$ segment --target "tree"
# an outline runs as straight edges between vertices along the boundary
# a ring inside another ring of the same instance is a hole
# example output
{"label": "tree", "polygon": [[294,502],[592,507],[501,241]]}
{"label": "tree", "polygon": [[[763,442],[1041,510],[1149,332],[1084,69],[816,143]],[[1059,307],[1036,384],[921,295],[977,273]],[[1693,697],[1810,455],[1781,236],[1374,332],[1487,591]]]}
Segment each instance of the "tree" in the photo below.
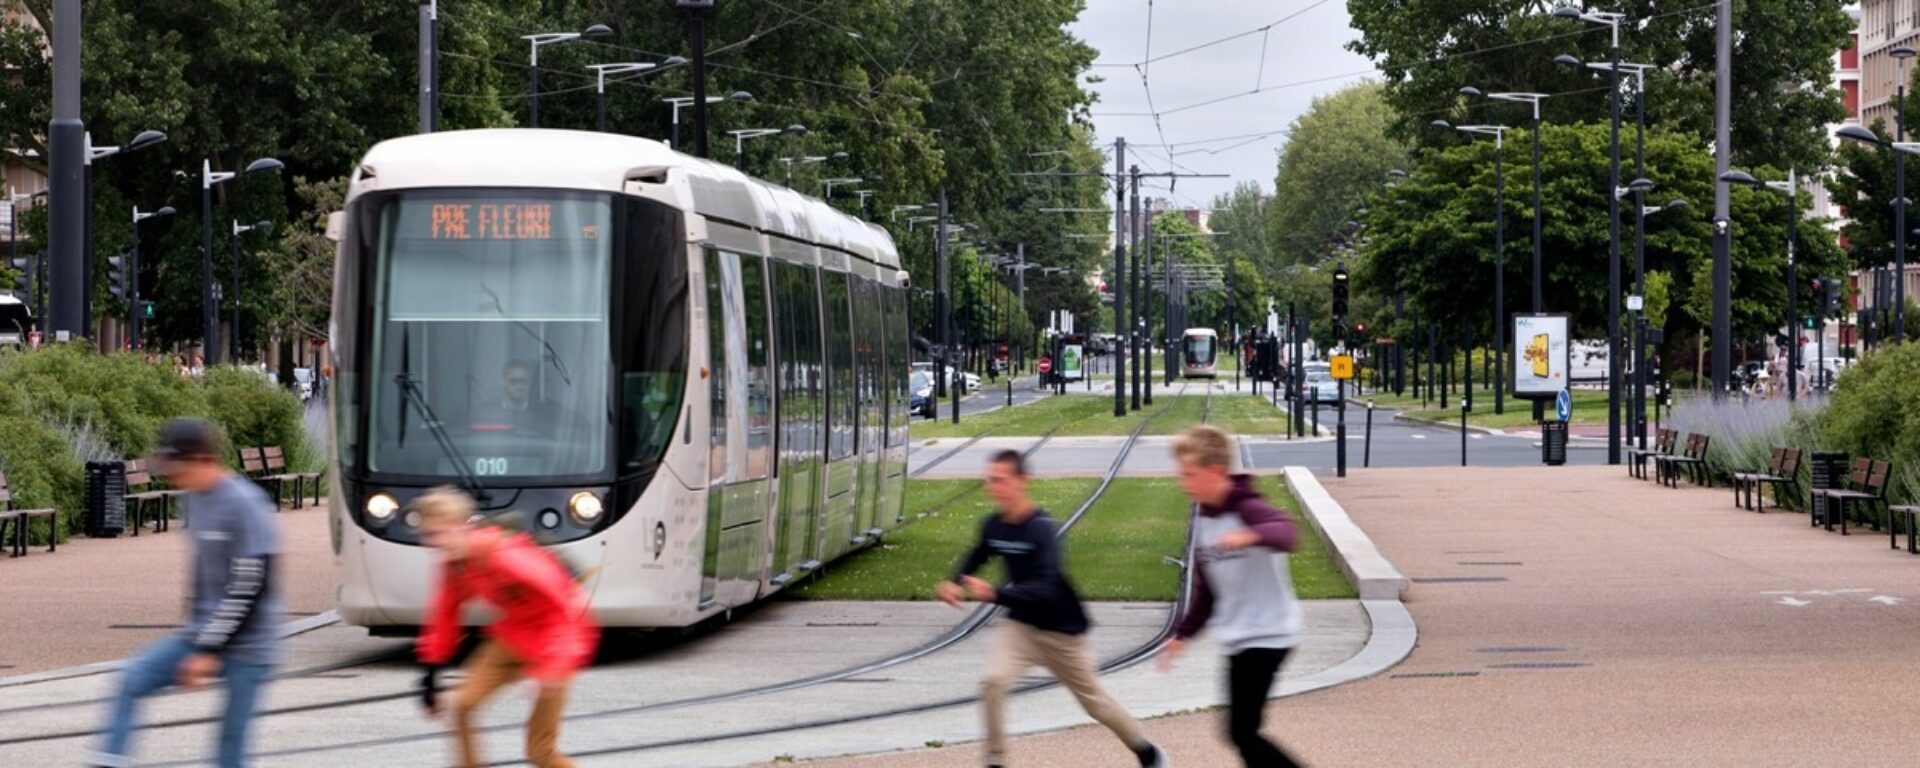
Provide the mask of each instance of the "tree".
{"label": "tree", "polygon": [[1314,264],[1325,255],[1329,242],[1351,220],[1358,218],[1365,201],[1388,179],[1388,171],[1406,166],[1407,143],[1388,134],[1395,117],[1379,83],[1366,82],[1314,100],[1312,107],[1293,122],[1286,145],[1281,149],[1273,199],[1268,207],[1269,230],[1265,238],[1275,259],[1261,264],[1270,270],[1297,263]]}
{"label": "tree", "polygon": [[[1488,92],[1513,91],[1561,94],[1544,102],[1544,116],[1548,123],[1566,123],[1603,116],[1603,98],[1587,95],[1600,83],[1592,73],[1554,65],[1554,56],[1569,53],[1586,61],[1604,61],[1610,40],[1606,28],[1547,16],[1551,3],[1535,0],[1355,0],[1347,6],[1361,38],[1348,44],[1349,49],[1369,57],[1385,75],[1388,102],[1398,111],[1397,134],[1431,146],[1442,140],[1423,129],[1435,117],[1455,116],[1463,105],[1456,89],[1471,85]],[[1846,45],[1855,26],[1842,0],[1749,0],[1735,5],[1732,74],[1732,151],[1735,165],[1820,168],[1828,155],[1826,126],[1845,117],[1836,91],[1830,87],[1833,53]],[[1701,4],[1677,11],[1655,0],[1625,0],[1605,8],[1627,16],[1620,35],[1623,60],[1656,66],[1649,80],[1649,118],[1706,141],[1713,137],[1715,46],[1714,4]],[[1471,104],[1473,121],[1518,124],[1529,117],[1522,105]]]}

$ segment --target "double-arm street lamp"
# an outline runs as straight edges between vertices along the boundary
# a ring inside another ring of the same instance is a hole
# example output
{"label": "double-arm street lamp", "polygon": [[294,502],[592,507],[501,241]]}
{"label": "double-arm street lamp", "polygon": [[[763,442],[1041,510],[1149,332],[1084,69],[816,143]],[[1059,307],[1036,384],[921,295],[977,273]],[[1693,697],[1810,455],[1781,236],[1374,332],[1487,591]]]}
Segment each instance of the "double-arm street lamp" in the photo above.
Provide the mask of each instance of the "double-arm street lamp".
{"label": "double-arm street lamp", "polygon": [[281,161],[270,157],[255,159],[239,172],[213,172],[209,160],[203,160],[201,205],[202,212],[203,318],[204,325],[202,347],[206,364],[211,365],[218,362],[219,351],[217,321],[217,304],[213,293],[215,281],[211,253],[211,214],[213,186],[241,177],[266,172],[278,172],[285,167]]}
{"label": "double-arm street lamp", "polygon": [[600,39],[613,35],[611,28],[605,25],[597,24],[579,32],[540,33],[521,36],[530,44],[530,52],[528,72],[528,122],[530,127],[539,127],[539,69],[538,54],[542,46],[573,41],[581,39]]}
{"label": "double-arm street lamp", "polygon": [[596,131],[606,132],[606,85],[608,76],[644,72],[658,68],[674,66],[685,63],[685,59],[675,56],[658,63],[642,62],[628,62],[593,64],[587,66],[596,74]]}
{"label": "double-arm street lamp", "polygon": [[1896,210],[1896,249],[1893,306],[1893,337],[1896,342],[1904,341],[1905,272],[1907,232],[1905,224],[1905,212],[1908,202],[1905,191],[1904,159],[1907,154],[1920,154],[1920,142],[1890,141],[1883,140],[1867,128],[1857,125],[1845,125],[1835,132],[1836,137],[1896,151],[1896,194],[1893,203]]}
{"label": "double-arm street lamp", "polygon": [[[680,113],[683,108],[690,107],[694,102],[693,97],[672,97],[662,100],[671,106],[671,134],[670,147],[676,150],[681,150],[680,133]],[[713,96],[705,98],[705,104],[715,104],[725,101],[731,101],[735,103],[746,103],[754,100],[753,95],[746,91],[737,91],[726,97]],[[686,60],[676,56],[668,59],[662,66],[676,66],[685,64]]]}
{"label": "double-arm street lamp", "polygon": [[229,346],[230,360],[237,362],[241,360],[241,313],[242,290],[240,263],[241,248],[240,237],[244,233],[258,229],[266,229],[272,225],[269,221],[261,220],[249,225],[242,225],[236,220],[232,220],[232,258],[230,271],[232,283],[231,328]]}
{"label": "double-arm street lamp", "polygon": [[156,211],[142,213],[136,205],[132,210],[133,240],[126,280],[127,289],[125,298],[129,306],[128,339],[129,349],[141,350],[140,330],[143,307],[140,285],[141,243],[141,224],[149,219],[169,217],[176,214],[176,209],[166,205]]}
{"label": "double-arm street lamp", "polygon": [[823,179],[821,182],[824,189],[823,199],[830,202],[832,199],[834,187],[863,183],[865,179],[854,177],[848,177],[844,178],[835,178]]}
{"label": "double-arm street lamp", "polygon": [[758,138],[782,134],[805,135],[807,131],[806,125],[795,123],[783,129],[769,128],[741,129],[728,132],[735,137],[736,144],[735,165],[736,169],[745,172],[744,142],[749,139]]}
{"label": "double-arm street lamp", "polygon": [[1459,93],[1468,97],[1527,104],[1531,107],[1533,211],[1532,244],[1531,310],[1534,314],[1543,312],[1542,219],[1541,194],[1541,127],[1540,104],[1549,94],[1516,92],[1484,93],[1476,87],[1469,86],[1459,89]]}
{"label": "double-arm street lamp", "polygon": [[[82,320],[87,324],[92,322],[93,271],[93,175],[95,162],[162,143],[169,139],[166,133],[155,130],[143,130],[124,146],[93,146],[90,131],[82,135],[85,145],[82,185],[85,208],[83,215],[82,251],[85,256],[82,268],[81,289],[79,293]],[[86,329],[83,325],[82,334],[86,336]]]}
{"label": "double-arm street lamp", "polygon": [[804,156],[783,158],[779,158],[785,167],[785,183],[790,188],[793,183],[793,168],[794,164],[806,165],[831,161],[842,161],[849,158],[848,152],[836,151],[829,155],[821,156]]}
{"label": "double-arm street lamp", "polygon": [[1788,232],[1786,244],[1787,271],[1786,275],[1787,291],[1786,328],[1791,337],[1786,353],[1789,401],[1793,401],[1797,395],[1797,363],[1800,358],[1799,341],[1800,336],[1797,312],[1796,238],[1799,215],[1797,204],[1797,179],[1794,171],[1790,169],[1785,182],[1763,182],[1742,171],[1729,171],[1718,176],[1719,182],[1774,190],[1786,194],[1788,217]]}
{"label": "double-arm street lamp", "polygon": [[1494,136],[1496,146],[1494,155],[1496,212],[1494,231],[1494,252],[1495,270],[1494,293],[1495,370],[1501,373],[1494,377],[1495,414],[1504,414],[1505,348],[1506,344],[1505,329],[1507,321],[1504,308],[1504,232],[1505,228],[1503,154],[1504,133],[1510,128],[1494,125],[1453,126],[1445,120],[1435,120],[1432,125],[1439,128],[1456,130],[1464,133]]}

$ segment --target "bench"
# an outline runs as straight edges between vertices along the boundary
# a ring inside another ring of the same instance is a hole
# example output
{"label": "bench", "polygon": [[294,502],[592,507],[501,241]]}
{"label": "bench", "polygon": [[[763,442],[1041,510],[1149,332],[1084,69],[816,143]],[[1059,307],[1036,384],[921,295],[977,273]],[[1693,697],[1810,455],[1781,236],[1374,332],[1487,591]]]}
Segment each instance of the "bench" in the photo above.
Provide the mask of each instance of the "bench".
{"label": "bench", "polygon": [[1762,472],[1734,473],[1733,480],[1737,505],[1758,512],[1765,512],[1765,488],[1772,487],[1775,493],[1775,506],[1785,508],[1785,489],[1794,489],[1797,499],[1798,475],[1803,453],[1800,449],[1773,448],[1767,469]]}
{"label": "bench", "polygon": [[277,507],[282,502],[284,485],[290,481],[294,486],[293,506],[297,509],[303,506],[305,486],[310,480],[313,484],[315,504],[319,501],[319,473],[286,471],[284,451],[280,446],[266,446],[241,450],[242,468],[248,476],[257,482],[271,484],[273,496]]}
{"label": "bench", "polygon": [[1903,522],[1908,536],[1907,551],[1911,554],[1920,554],[1920,548],[1916,548],[1916,527],[1920,525],[1920,506],[1912,505],[1894,505],[1889,508],[1889,521],[1890,543],[1893,548],[1898,548],[1896,536]]}
{"label": "bench", "polygon": [[1644,480],[1648,479],[1646,469],[1649,460],[1661,455],[1672,454],[1676,434],[1674,430],[1662,428],[1657,431],[1654,445],[1651,449],[1629,448],[1627,453],[1630,476]]}
{"label": "bench", "polygon": [[[1810,490],[1810,498],[1815,501],[1825,499],[1829,505],[1810,504],[1815,525],[1824,525],[1829,531],[1833,530],[1835,517],[1839,520],[1841,534],[1848,535],[1848,507],[1856,503],[1869,507],[1885,507],[1885,493],[1892,470],[1888,462],[1859,458],[1853,460],[1846,486],[1839,488]],[[1877,517],[1872,527],[1878,530]]]}
{"label": "bench", "polygon": [[132,535],[137,536],[144,523],[148,502],[159,502],[154,517],[154,532],[162,532],[169,529],[174,500],[184,492],[176,490],[153,488],[155,482],[142,460],[129,460],[124,462],[126,492],[124,498],[128,508]]}
{"label": "bench", "polygon": [[[33,518],[44,518],[48,520],[49,544],[47,552],[55,552],[59,531],[59,516],[55,509],[15,509],[10,486],[4,473],[0,473],[0,542],[7,542],[12,558],[27,555],[28,543],[28,525]],[[8,540],[5,535],[10,524],[13,534],[12,540]]]}
{"label": "bench", "polygon": [[1688,435],[1684,452],[1678,455],[1667,454],[1654,457],[1656,472],[1661,482],[1667,486],[1677,488],[1682,470],[1686,473],[1689,480],[1698,485],[1711,486],[1711,478],[1706,462],[1710,438],[1705,435]]}

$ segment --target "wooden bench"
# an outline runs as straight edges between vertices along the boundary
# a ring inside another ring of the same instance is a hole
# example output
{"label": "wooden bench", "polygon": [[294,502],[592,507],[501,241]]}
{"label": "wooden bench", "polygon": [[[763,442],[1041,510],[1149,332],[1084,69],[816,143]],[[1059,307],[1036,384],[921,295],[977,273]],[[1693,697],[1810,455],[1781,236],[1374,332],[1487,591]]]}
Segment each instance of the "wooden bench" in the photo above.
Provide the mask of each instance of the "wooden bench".
{"label": "wooden bench", "polygon": [[[1885,507],[1885,492],[1891,473],[1890,463],[1857,457],[1852,463],[1846,486],[1841,488],[1812,489],[1809,496],[1813,501],[1826,500],[1828,505],[1810,504],[1816,525],[1823,525],[1831,532],[1837,517],[1842,535],[1848,535],[1848,507],[1856,503],[1869,507]],[[1878,530],[1878,519],[1874,517],[1873,527]]]}
{"label": "wooden bench", "polygon": [[129,460],[124,462],[126,492],[124,497],[128,510],[132,535],[137,536],[145,521],[145,514],[148,502],[159,502],[154,518],[154,532],[162,532],[169,529],[174,500],[184,492],[176,490],[154,488],[155,483],[143,460]]}
{"label": "wooden bench", "polygon": [[1663,428],[1657,431],[1654,445],[1651,449],[1629,448],[1627,453],[1630,476],[1644,480],[1648,479],[1646,471],[1648,461],[1658,456],[1672,454],[1676,434],[1674,430]]}
{"label": "wooden bench", "polygon": [[1797,499],[1798,476],[1803,454],[1802,449],[1772,448],[1771,456],[1767,469],[1761,472],[1735,473],[1733,479],[1737,506],[1764,513],[1766,487],[1772,487],[1775,492],[1775,506],[1785,508],[1785,489],[1794,489]]}
{"label": "wooden bench", "polygon": [[287,472],[283,448],[279,446],[265,446],[241,450],[242,468],[248,476],[257,482],[270,484],[276,505],[282,503],[284,486],[291,481],[294,487],[293,507],[297,509],[303,506],[305,485],[310,481],[314,484],[315,504],[319,503],[319,473]]}
{"label": "wooden bench", "polygon": [[1908,536],[1907,551],[1911,554],[1920,554],[1920,548],[1916,548],[1916,527],[1920,525],[1920,506],[1912,505],[1894,505],[1889,508],[1889,523],[1890,543],[1893,548],[1898,548],[1897,535],[1903,523]]}
{"label": "wooden bench", "polygon": [[1685,472],[1689,480],[1698,485],[1711,487],[1711,479],[1706,462],[1706,457],[1710,441],[1707,435],[1688,435],[1684,452],[1678,455],[1667,454],[1654,457],[1656,473],[1662,483],[1670,487],[1678,488],[1681,472]]}
{"label": "wooden bench", "polygon": [[[57,511],[53,509],[15,509],[10,486],[4,473],[0,473],[0,542],[7,542],[12,558],[27,555],[28,543],[28,524],[34,518],[44,518],[48,520],[49,544],[47,551],[52,552],[56,550],[59,533],[59,519]],[[10,524],[13,535],[11,541],[5,537]]]}

